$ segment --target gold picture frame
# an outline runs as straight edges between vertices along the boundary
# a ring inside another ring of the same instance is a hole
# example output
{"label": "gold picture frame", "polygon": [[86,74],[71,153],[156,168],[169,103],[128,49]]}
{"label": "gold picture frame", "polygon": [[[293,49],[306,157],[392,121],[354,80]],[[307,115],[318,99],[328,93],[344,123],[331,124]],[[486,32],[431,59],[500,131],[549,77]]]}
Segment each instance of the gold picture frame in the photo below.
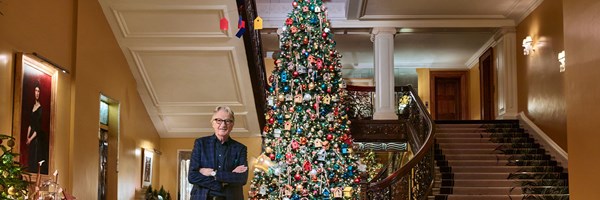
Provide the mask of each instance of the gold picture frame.
{"label": "gold picture frame", "polygon": [[[53,66],[30,54],[21,53],[17,53],[15,63],[14,93],[13,125],[12,135],[15,139],[16,143],[15,149],[19,154],[19,163],[26,167],[25,171],[30,172],[32,180],[44,180],[48,178],[54,168],[53,154],[55,115],[56,106],[55,101],[57,90],[58,70]],[[39,166],[41,160],[45,161]],[[42,177],[37,176],[38,172]]]}
{"label": "gold picture frame", "polygon": [[151,150],[144,148],[142,148],[142,172],[141,177],[142,183],[142,187],[147,187],[151,185],[153,172],[153,158],[154,152]]}

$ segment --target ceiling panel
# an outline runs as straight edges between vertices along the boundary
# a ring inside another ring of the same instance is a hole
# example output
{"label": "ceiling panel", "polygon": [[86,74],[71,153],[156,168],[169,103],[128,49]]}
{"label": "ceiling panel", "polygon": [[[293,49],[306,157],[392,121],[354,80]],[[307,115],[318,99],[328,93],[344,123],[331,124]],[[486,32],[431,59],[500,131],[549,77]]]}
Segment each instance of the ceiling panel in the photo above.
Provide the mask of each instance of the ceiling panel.
{"label": "ceiling panel", "polygon": [[[206,105],[212,105],[227,102],[227,104],[242,105],[242,100],[236,69],[236,64],[232,49],[215,48],[190,49],[136,50],[132,50],[132,53],[135,58],[152,98],[155,102],[156,106],[175,105],[180,104],[191,105],[195,104],[199,106]],[[211,81],[216,77],[231,81],[222,81],[217,84]]]}
{"label": "ceiling panel", "polygon": [[[159,135],[164,138],[193,138],[213,134],[210,118],[215,107],[222,105],[230,106],[236,114],[236,125],[232,132],[235,137],[260,137],[260,130],[250,80],[243,39],[235,37],[231,31],[237,31],[237,6],[235,0],[168,0],[99,0],[109,24],[127,60],[132,73],[138,85],[138,92]],[[223,17],[229,20],[228,31],[220,30],[220,21]]]}
{"label": "ceiling panel", "polygon": [[496,0],[454,0],[450,1],[446,0],[396,0],[392,1],[388,0],[351,0],[351,2],[358,1],[360,12],[359,18],[364,20],[399,19],[509,19],[514,20],[517,24],[531,10],[536,7],[543,0],[504,0],[500,1]]}
{"label": "ceiling panel", "polygon": [[220,19],[227,15],[226,6],[222,5],[210,6],[188,6],[134,5],[125,6],[121,5],[113,8],[113,12],[122,33],[125,38],[147,37],[226,37],[227,31],[220,30],[219,25]]}

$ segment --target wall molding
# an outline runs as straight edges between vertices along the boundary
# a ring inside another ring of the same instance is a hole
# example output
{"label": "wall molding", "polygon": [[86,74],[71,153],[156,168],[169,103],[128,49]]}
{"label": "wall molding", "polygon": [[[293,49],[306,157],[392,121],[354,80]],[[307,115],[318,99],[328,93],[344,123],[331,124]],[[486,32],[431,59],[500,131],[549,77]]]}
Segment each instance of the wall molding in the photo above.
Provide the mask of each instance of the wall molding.
{"label": "wall molding", "polygon": [[526,116],[524,112],[520,112],[518,116],[519,121],[523,124],[525,129],[533,136],[535,140],[539,142],[542,146],[546,147],[545,149],[561,164],[563,168],[568,169],[568,153],[557,144],[546,134]]}

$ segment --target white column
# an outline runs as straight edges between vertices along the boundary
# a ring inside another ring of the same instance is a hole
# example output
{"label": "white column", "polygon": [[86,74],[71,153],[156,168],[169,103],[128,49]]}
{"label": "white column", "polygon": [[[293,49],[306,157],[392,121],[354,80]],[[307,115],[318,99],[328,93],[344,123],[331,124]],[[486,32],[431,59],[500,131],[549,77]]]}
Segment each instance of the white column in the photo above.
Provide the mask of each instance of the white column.
{"label": "white column", "polygon": [[514,28],[510,27],[511,28],[503,28],[499,33],[501,36],[496,43],[495,50],[496,54],[497,80],[497,108],[496,112],[497,114],[496,119],[515,119],[518,114],[518,109],[517,75],[516,52],[517,51],[516,42],[516,34]]}
{"label": "white column", "polygon": [[396,33],[396,29],[391,27],[373,28],[372,35],[372,41],[374,44],[374,52],[375,86],[375,105],[373,119],[378,120],[383,120],[398,119],[398,118],[395,112],[396,107],[396,103],[394,100],[394,61],[393,57],[394,47],[394,34]]}

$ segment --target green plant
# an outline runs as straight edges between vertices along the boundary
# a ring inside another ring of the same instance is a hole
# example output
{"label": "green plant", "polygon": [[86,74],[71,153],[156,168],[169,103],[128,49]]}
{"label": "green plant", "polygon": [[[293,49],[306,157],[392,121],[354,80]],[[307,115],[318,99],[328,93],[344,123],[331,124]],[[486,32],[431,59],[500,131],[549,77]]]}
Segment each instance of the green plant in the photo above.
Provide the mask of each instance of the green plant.
{"label": "green plant", "polygon": [[153,189],[151,185],[147,187],[145,195],[145,199],[148,200],[170,200],[172,199],[170,194],[168,191],[164,190],[164,188],[162,185],[159,190]]}
{"label": "green plant", "polygon": [[[0,134],[0,148],[2,152],[0,159],[0,196],[4,199],[25,199],[28,193],[27,190],[29,185],[28,181],[24,178],[30,179],[30,176],[19,163],[14,161],[19,154],[13,152],[13,148],[15,144],[14,138],[10,136]],[[4,141],[6,141],[6,146],[3,145]]]}

